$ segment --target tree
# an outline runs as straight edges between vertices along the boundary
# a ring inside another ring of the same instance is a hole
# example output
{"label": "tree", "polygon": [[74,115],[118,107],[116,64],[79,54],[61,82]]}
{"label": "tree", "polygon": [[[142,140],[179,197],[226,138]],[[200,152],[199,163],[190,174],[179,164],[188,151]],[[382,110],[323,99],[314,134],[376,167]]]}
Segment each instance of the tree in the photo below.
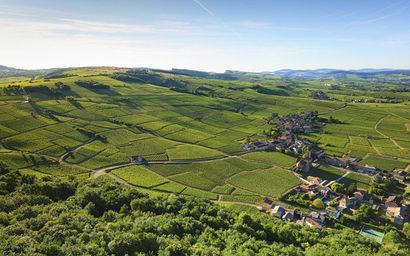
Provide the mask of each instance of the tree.
{"label": "tree", "polygon": [[346,192],[347,194],[351,194],[357,190],[357,186],[356,183],[353,183],[351,184],[347,187]]}
{"label": "tree", "polygon": [[316,199],[312,202],[312,206],[316,209],[323,209],[325,208],[325,204],[324,204],[322,199],[318,198]]}
{"label": "tree", "polygon": [[332,190],[333,191],[339,193],[343,193],[345,189],[344,185],[337,182],[335,182],[331,184],[330,187]]}
{"label": "tree", "polygon": [[403,227],[403,232],[408,239],[410,239],[410,223],[408,222],[406,222]]}
{"label": "tree", "polygon": [[372,209],[368,206],[364,204],[363,203],[355,213],[354,215],[356,218],[356,219],[358,222],[367,221],[371,218],[373,214]]}

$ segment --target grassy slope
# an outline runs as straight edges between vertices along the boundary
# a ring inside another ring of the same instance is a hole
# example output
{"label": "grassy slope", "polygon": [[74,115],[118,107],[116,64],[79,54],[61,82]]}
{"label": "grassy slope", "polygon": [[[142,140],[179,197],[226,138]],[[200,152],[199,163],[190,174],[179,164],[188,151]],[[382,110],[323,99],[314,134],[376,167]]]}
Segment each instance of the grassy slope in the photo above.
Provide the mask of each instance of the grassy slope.
{"label": "grassy slope", "polygon": [[[58,97],[32,92],[30,102],[22,95],[0,93],[0,139],[2,144],[13,151],[0,150],[0,161],[15,168],[32,168],[47,174],[66,176],[87,174],[87,170],[128,162],[132,155],[141,155],[149,161],[183,160],[217,158],[242,152],[239,141],[246,137],[259,138],[263,129],[269,129],[263,118],[274,112],[281,114],[317,110],[326,117],[332,116],[344,122],[339,125],[327,125],[323,134],[309,135],[310,139],[317,141],[328,153],[338,155],[347,154],[364,157],[364,161],[387,169],[402,168],[410,161],[410,138],[409,134],[410,107],[407,103],[397,104],[348,104],[345,108],[341,102],[314,100],[308,97],[307,89],[323,90],[339,98],[355,93],[369,98],[378,97],[345,87],[338,91],[331,91],[322,83],[315,81],[294,84],[285,89],[277,87],[289,83],[277,78],[260,81],[262,86],[274,91],[285,90],[288,96],[261,94],[250,88],[255,84],[247,81],[227,81],[212,79],[202,79],[184,76],[164,75],[185,82],[192,91],[204,86],[214,92],[212,97],[177,92],[164,87],[149,84],[120,82],[105,75],[126,70],[109,68],[68,69],[64,73],[72,76],[56,79],[0,78],[0,88],[9,85],[31,86],[42,85],[55,88],[55,82],[61,82],[72,88]],[[228,201],[259,202],[260,198],[257,194],[277,196],[298,182],[294,176],[278,168],[259,170],[273,166],[289,168],[296,160],[280,153],[250,153],[240,157],[200,163],[163,165],[152,165],[148,167],[151,171],[120,169],[112,172],[134,184],[174,193],[197,195],[207,198],[216,198],[216,193],[221,194],[222,199]],[[74,150],[65,159],[73,168],[52,168],[34,167],[45,160],[56,162],[68,152]],[[90,80],[111,86],[109,90],[103,89],[91,90],[74,84],[79,80]],[[316,174],[328,179],[338,178],[342,173],[322,168],[322,172]],[[90,137],[80,130],[96,133],[105,137],[104,141],[89,141]],[[65,96],[71,96],[73,100],[68,100]],[[228,179],[233,185],[227,185]]]}

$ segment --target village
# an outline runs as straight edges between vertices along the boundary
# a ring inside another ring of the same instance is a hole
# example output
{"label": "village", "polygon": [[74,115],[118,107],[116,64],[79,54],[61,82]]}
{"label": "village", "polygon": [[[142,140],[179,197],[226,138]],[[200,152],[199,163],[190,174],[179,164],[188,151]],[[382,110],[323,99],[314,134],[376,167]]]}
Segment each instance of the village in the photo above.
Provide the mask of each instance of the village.
{"label": "village", "polygon": [[275,138],[269,138],[265,141],[257,141],[248,143],[242,147],[247,151],[278,151],[299,157],[293,168],[294,173],[305,183],[296,187],[282,196],[281,200],[289,205],[300,206],[308,211],[295,210],[285,205],[275,204],[270,198],[265,198],[261,208],[272,215],[285,221],[295,222],[300,225],[316,228],[328,226],[345,214],[349,216],[356,216],[363,212],[371,212],[399,227],[409,220],[410,212],[410,203],[399,196],[393,195],[382,197],[373,195],[362,189],[357,189],[354,184],[344,189],[340,189],[339,179],[335,180],[324,180],[319,177],[309,175],[311,169],[321,166],[330,166],[341,169],[349,173],[353,172],[359,175],[365,175],[380,182],[387,181],[393,185],[406,184],[407,173],[403,172],[394,175],[376,167],[361,163],[359,158],[347,156],[340,157],[329,156],[314,144],[307,140],[299,137],[299,134],[307,134],[319,131],[326,123],[318,117],[318,112],[311,112],[304,115],[291,114],[283,117],[274,115],[267,121],[277,126],[280,131]]}

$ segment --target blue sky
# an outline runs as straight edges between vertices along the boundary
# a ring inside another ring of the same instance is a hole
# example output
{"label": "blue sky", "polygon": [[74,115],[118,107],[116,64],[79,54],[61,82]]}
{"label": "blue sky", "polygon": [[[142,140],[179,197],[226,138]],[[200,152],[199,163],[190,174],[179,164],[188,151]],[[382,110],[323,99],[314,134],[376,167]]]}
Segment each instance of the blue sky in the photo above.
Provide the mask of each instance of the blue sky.
{"label": "blue sky", "polygon": [[69,1],[43,0],[0,0],[0,64],[23,68],[40,68],[101,65],[133,67],[148,67],[169,69],[174,67],[213,71],[235,70],[252,71],[266,71],[288,68],[298,69],[333,68],[353,69],[358,68],[410,68],[410,0],[346,0],[342,1],[316,0],[257,0],[116,0],[73,0]]}

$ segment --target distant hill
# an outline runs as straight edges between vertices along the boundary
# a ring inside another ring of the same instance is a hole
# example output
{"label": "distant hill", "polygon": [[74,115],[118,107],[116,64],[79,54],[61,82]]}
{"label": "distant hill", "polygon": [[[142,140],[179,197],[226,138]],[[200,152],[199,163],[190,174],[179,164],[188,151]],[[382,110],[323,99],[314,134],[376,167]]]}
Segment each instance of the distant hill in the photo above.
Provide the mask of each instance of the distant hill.
{"label": "distant hill", "polygon": [[194,70],[184,69],[175,69],[175,68],[171,70],[172,73],[179,74],[187,75],[195,77],[207,78],[214,79],[233,80],[234,80],[238,79],[236,75],[233,72],[227,71],[225,73],[221,73],[207,72]]}
{"label": "distant hill", "polygon": [[410,69],[397,70],[395,69],[366,69],[352,70],[324,69],[304,70],[300,70],[284,69],[276,71],[270,72],[261,72],[261,74],[277,75],[290,78],[303,78],[307,79],[330,78],[340,79],[353,78],[360,78],[364,79],[369,78],[379,78],[383,76],[394,75],[401,75],[410,76]]}
{"label": "distant hill", "polygon": [[0,65],[0,77],[34,77],[39,75],[43,75],[55,70],[57,69],[44,69],[34,70],[18,69],[2,65]]}

